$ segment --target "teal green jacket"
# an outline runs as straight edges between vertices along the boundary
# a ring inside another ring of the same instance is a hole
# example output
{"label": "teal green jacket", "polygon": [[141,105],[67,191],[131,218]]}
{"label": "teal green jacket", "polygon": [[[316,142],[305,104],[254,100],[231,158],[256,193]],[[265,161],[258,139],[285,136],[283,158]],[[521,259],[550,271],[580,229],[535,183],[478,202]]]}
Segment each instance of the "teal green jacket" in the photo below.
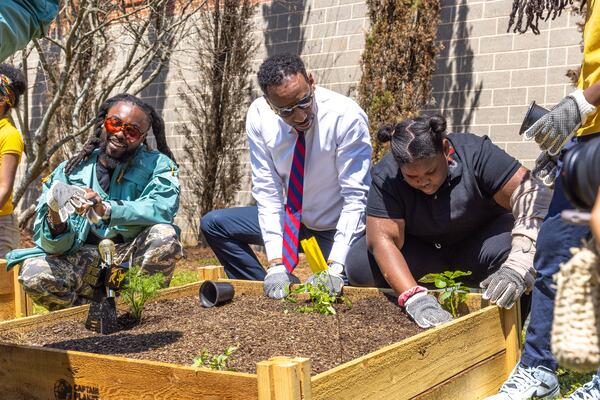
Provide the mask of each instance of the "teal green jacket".
{"label": "teal green jacket", "polygon": [[[95,150],[90,157],[74,168],[68,176],[63,172],[67,161],[60,164],[44,182],[41,196],[38,201],[34,226],[34,248],[13,250],[7,254],[8,269],[28,258],[49,254],[54,255],[72,254],[78,251],[85,242],[90,230],[94,230],[95,234],[102,238],[115,238],[118,234],[127,242],[131,241],[143,230],[149,226],[157,224],[172,224],[178,230],[173,221],[179,206],[180,189],[178,175],[178,169],[175,163],[166,156],[155,150],[148,150],[145,145],[141,145],[133,157],[128,163],[118,166],[112,175],[109,193],[105,193],[101,187],[96,176],[96,164],[100,150]],[[55,180],[81,187],[89,187],[101,196],[104,201],[109,201],[112,208],[110,219],[94,225],[86,218],[74,213],[67,220],[67,230],[56,237],[52,236],[47,221],[46,192]]]}
{"label": "teal green jacket", "polygon": [[0,0],[0,63],[18,50],[24,48],[30,40],[41,37],[45,35],[52,20],[56,17],[59,7],[59,0]]}

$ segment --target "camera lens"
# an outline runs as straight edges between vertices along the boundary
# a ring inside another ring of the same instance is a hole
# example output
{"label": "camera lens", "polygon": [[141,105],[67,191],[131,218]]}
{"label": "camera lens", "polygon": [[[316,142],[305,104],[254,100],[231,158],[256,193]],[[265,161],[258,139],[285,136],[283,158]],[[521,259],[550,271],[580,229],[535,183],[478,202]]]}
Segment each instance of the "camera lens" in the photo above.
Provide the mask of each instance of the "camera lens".
{"label": "camera lens", "polygon": [[591,210],[595,201],[596,194],[600,185],[600,137],[584,143],[580,143],[571,148],[565,155],[562,168],[561,175],[562,182],[567,199],[576,207],[583,210]]}

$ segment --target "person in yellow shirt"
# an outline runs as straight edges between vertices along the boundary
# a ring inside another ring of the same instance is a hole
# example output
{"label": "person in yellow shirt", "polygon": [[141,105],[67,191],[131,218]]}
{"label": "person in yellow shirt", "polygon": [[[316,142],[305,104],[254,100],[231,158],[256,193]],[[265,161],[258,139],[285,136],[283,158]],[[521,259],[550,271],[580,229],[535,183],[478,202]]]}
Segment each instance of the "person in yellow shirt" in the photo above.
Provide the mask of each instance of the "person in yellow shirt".
{"label": "person in yellow shirt", "polygon": [[[592,139],[600,140],[600,114],[597,109],[600,104],[600,0],[588,0],[580,3],[588,7],[584,32],[584,50],[582,66],[577,89],[563,99],[524,133],[526,138],[535,140],[542,151],[538,158],[533,172],[548,185],[554,184],[554,192],[546,218],[542,224],[537,238],[534,265],[537,274],[532,293],[530,320],[520,361],[515,367],[499,392],[487,400],[526,400],[534,398],[550,399],[560,394],[556,371],[558,366],[550,347],[556,289],[553,277],[563,263],[571,259],[570,247],[578,247],[591,236],[590,228],[585,225],[568,224],[561,219],[561,211],[575,207],[566,198],[562,180],[556,178],[561,172],[563,155],[577,143],[586,143]],[[545,2],[530,0],[514,0],[510,24],[517,15],[515,30],[522,32],[530,28],[536,33],[538,21],[548,15],[558,16],[571,1]],[[600,378],[598,374],[591,380],[569,396],[568,400],[600,399]],[[527,18],[524,26],[522,19],[525,14]]]}
{"label": "person in yellow shirt", "polygon": [[19,243],[20,235],[15,216],[13,215],[14,207],[12,201],[12,192],[18,165],[24,150],[24,142],[11,117],[11,110],[18,106],[21,94],[26,90],[26,81],[21,71],[8,64],[0,64],[0,258],[4,258],[7,252],[17,247]]}

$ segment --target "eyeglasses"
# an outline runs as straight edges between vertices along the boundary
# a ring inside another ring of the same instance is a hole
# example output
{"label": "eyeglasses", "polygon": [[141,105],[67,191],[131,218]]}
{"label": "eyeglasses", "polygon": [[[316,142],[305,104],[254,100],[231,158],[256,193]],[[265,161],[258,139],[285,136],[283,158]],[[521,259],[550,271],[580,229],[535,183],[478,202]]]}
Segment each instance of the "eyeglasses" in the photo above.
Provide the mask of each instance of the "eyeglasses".
{"label": "eyeglasses", "polygon": [[287,117],[291,116],[294,112],[296,108],[305,109],[311,107],[314,97],[314,93],[311,88],[310,93],[306,96],[297,102],[295,105],[287,107],[278,107],[274,105],[267,99],[267,101],[272,109],[278,116],[283,117]]}
{"label": "eyeglasses", "polygon": [[110,116],[105,119],[104,124],[106,131],[110,134],[115,134],[118,132],[122,132],[124,136],[125,136],[129,143],[134,143],[139,140],[145,134],[135,125],[124,123],[118,116]]}

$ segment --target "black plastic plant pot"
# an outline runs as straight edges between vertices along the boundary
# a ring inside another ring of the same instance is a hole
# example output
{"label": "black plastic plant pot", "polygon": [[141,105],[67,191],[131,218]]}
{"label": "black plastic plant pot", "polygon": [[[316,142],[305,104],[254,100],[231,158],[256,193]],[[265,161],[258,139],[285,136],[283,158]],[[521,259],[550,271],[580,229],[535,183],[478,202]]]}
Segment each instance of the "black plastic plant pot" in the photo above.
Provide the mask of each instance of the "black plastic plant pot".
{"label": "black plastic plant pot", "polygon": [[533,100],[523,120],[521,127],[519,131],[519,135],[521,135],[539,119],[550,111],[545,108],[538,105]]}
{"label": "black plastic plant pot", "polygon": [[235,290],[232,284],[225,282],[218,282],[207,280],[200,286],[199,293],[200,301],[203,307],[208,308],[225,304],[233,299]]}

